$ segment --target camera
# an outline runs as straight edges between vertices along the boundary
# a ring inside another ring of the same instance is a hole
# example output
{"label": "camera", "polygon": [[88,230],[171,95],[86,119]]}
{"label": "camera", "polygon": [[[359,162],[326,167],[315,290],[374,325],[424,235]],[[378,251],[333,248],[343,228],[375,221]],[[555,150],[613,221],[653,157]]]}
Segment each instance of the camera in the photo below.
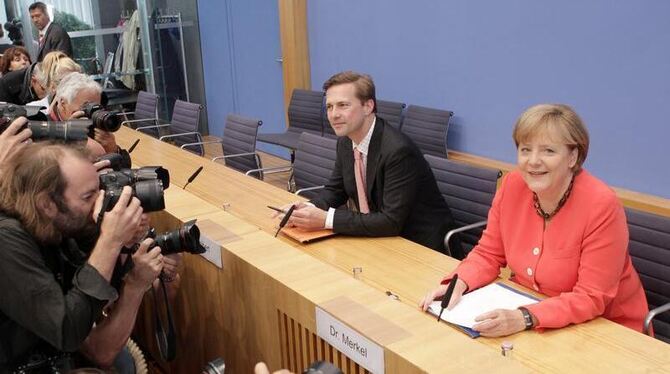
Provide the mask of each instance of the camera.
{"label": "camera", "polygon": [[[24,128],[29,128],[32,132],[31,138],[34,140],[42,140],[47,139],[69,141],[77,141],[86,140],[89,134],[91,122],[90,120],[71,120],[69,121],[56,122],[40,121],[29,121]],[[39,112],[40,107],[26,107],[10,104],[0,105],[0,133],[4,132],[9,125],[17,118],[22,116],[28,118],[35,115]]]}
{"label": "camera", "polygon": [[149,212],[159,211],[165,208],[164,193],[164,189],[169,188],[169,173],[167,169],[158,166],[156,167],[145,167],[137,169],[122,169],[118,171],[110,171],[101,173],[99,177],[101,188],[105,189],[105,198],[109,200],[108,211],[112,209],[118,201],[124,186],[131,186],[133,190],[133,196],[138,198],[144,211]]}
{"label": "camera", "polygon": [[91,120],[94,127],[110,132],[116,132],[120,127],[122,121],[118,115],[119,111],[109,111],[104,109],[102,105],[94,103],[88,102],[83,105],[81,109],[84,113],[85,116]]}
{"label": "camera", "polygon": [[206,249],[199,243],[200,235],[200,231],[196,224],[196,220],[192,220],[185,223],[181,228],[158,235],[156,235],[153,229],[150,231],[149,236],[155,239],[154,246],[161,247],[161,254],[166,255],[177,253],[186,252],[192,254],[200,254],[206,252]]}
{"label": "camera", "polygon": [[22,27],[22,23],[19,18],[15,18],[10,21],[6,22],[4,25],[5,30],[7,30],[9,39],[13,42],[14,45],[23,45]]}
{"label": "camera", "polygon": [[110,168],[115,171],[119,171],[123,169],[130,169],[132,165],[131,157],[127,150],[122,149],[117,153],[110,153],[103,155],[96,160],[101,161],[108,160],[110,163]]}

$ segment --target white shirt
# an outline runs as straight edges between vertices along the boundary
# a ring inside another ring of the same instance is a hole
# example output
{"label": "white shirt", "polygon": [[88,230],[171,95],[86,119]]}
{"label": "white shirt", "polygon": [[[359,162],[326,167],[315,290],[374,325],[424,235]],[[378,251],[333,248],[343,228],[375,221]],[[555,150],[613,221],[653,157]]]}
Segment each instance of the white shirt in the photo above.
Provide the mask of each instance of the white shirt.
{"label": "white shirt", "polygon": [[[361,153],[361,157],[363,162],[364,170],[367,170],[367,161],[370,141],[375,127],[376,121],[376,115],[373,119],[372,124],[366,135],[358,145],[352,141],[353,150],[357,149]],[[327,213],[325,224],[325,229],[332,229],[335,211],[336,208],[330,207]]]}

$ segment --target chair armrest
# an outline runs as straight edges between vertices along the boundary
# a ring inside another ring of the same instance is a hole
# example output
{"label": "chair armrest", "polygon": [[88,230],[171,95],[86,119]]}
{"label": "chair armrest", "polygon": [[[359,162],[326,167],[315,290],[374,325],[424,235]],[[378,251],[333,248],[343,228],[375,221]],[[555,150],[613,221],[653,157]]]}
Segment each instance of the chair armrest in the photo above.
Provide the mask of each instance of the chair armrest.
{"label": "chair armrest", "polygon": [[127,123],[133,123],[150,122],[154,122],[158,121],[158,118],[146,118],[144,119],[135,119],[122,121],[121,124],[123,125]]}
{"label": "chair armrest", "polygon": [[165,139],[177,137],[181,136],[192,135],[196,135],[196,134],[200,135],[200,133],[198,132],[188,132],[184,133],[181,133],[173,134],[162,136],[158,139],[162,141]]}
{"label": "chair armrest", "polygon": [[325,188],[325,185],[319,185],[321,186],[308,187],[299,189],[293,194],[299,195],[303,192],[315,190],[321,189]]}
{"label": "chair armrest", "polygon": [[467,231],[478,227],[485,226],[487,223],[486,219],[482,221],[463,226],[462,227],[450,230],[445,236],[444,242],[445,248],[447,252],[447,255],[451,256],[451,250],[450,252],[449,242],[452,236],[456,234],[457,233]]}
{"label": "chair armrest", "polygon": [[191,147],[191,146],[200,145],[210,144],[217,143],[221,143],[221,141],[207,141],[203,142],[199,142],[187,143],[183,144],[180,148]]}
{"label": "chair armrest", "polygon": [[[219,159],[223,159],[230,158],[246,156],[257,155],[256,152],[247,152],[245,153],[234,154],[228,155],[218,156],[211,159],[211,161],[215,161]],[[256,170],[258,169],[253,169]]]}
{"label": "chair armrest", "polygon": [[147,129],[155,128],[159,128],[168,127],[172,125],[170,124],[163,124],[163,125],[145,126],[139,127],[135,129],[137,131]]}
{"label": "chair armrest", "polygon": [[292,170],[292,166],[287,166],[283,167],[263,168],[256,169],[252,169],[246,172],[245,175],[250,175],[254,173],[267,173],[269,174],[283,172],[291,171]]}
{"label": "chair armrest", "polygon": [[670,310],[670,302],[667,303],[651,310],[647,315],[644,322],[644,334],[649,335],[651,323],[653,319],[654,318],[659,314],[666,312]]}

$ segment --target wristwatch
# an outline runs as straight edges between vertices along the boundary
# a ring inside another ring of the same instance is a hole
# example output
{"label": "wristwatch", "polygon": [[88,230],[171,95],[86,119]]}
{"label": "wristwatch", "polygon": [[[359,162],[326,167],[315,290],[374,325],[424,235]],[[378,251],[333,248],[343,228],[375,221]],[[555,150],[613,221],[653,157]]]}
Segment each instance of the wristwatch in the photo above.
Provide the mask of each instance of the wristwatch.
{"label": "wristwatch", "polygon": [[525,330],[528,330],[534,327],[532,326],[534,325],[532,316],[526,307],[521,307],[517,308],[522,312],[522,315],[524,319],[525,326]]}

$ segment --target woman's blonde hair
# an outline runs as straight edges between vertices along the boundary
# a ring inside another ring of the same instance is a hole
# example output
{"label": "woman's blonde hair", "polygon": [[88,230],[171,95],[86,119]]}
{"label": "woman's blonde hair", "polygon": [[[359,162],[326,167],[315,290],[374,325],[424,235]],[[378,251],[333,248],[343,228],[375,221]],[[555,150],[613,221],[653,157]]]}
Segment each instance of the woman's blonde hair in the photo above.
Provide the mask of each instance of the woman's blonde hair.
{"label": "woman's blonde hair", "polygon": [[562,142],[572,149],[577,149],[578,153],[577,161],[573,168],[575,172],[580,170],[587,156],[589,147],[589,134],[582,120],[572,108],[563,104],[539,104],[529,108],[517,119],[513,133],[513,138],[517,148],[522,143],[526,143],[539,135],[558,136],[556,140]]}
{"label": "woman's blonde hair", "polygon": [[47,54],[41,63],[42,76],[41,77],[40,82],[47,90],[50,94],[54,95],[59,84],[66,75],[73,72],[82,73],[82,67],[64,53],[60,51],[55,51]]}

